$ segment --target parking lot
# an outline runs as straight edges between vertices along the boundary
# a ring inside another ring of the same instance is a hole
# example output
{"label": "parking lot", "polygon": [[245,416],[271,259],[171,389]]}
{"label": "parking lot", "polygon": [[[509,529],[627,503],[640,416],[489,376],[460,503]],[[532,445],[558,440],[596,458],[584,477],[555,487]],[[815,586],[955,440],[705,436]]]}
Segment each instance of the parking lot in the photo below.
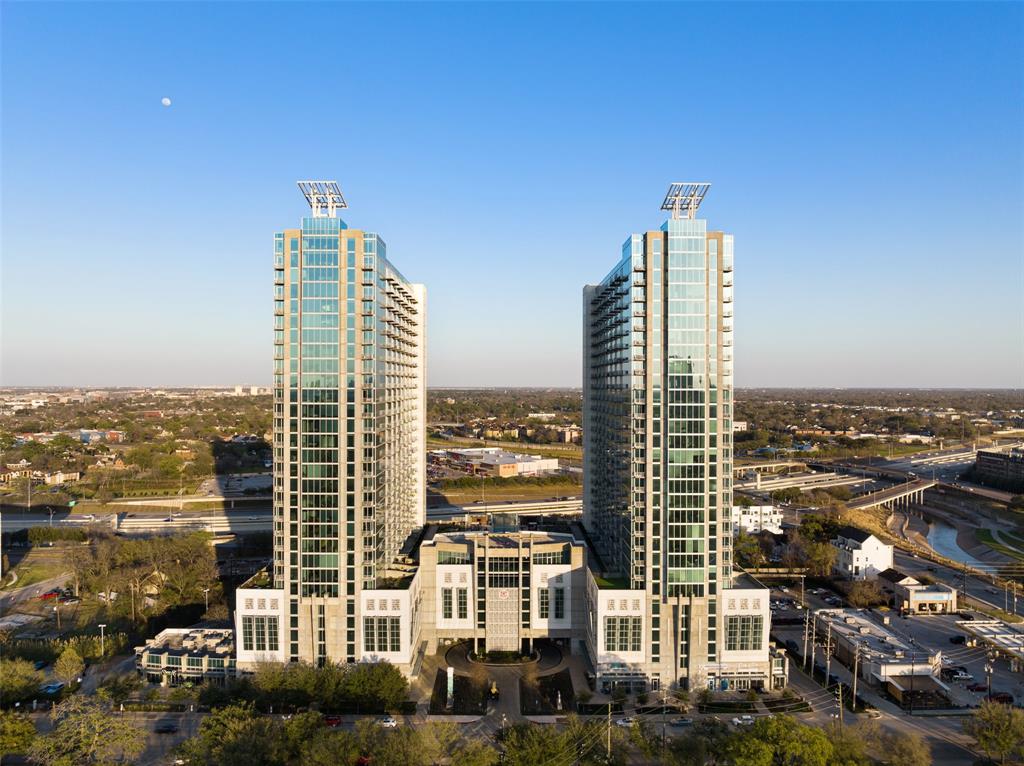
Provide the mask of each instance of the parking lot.
{"label": "parking lot", "polygon": [[[985,691],[978,687],[972,690],[970,686],[986,684],[987,678],[985,668],[989,661],[987,648],[980,645],[971,647],[965,644],[954,643],[950,640],[966,634],[957,623],[961,618],[957,615],[918,615],[905,618],[893,616],[891,628],[923,649],[941,652],[944,659],[944,668],[963,667],[971,678],[943,681],[950,687],[954,703],[972,706],[979,705],[985,697]],[[1024,702],[1024,675],[1011,671],[1006,659],[999,659],[992,663],[992,693],[1010,693],[1017,704]]]}

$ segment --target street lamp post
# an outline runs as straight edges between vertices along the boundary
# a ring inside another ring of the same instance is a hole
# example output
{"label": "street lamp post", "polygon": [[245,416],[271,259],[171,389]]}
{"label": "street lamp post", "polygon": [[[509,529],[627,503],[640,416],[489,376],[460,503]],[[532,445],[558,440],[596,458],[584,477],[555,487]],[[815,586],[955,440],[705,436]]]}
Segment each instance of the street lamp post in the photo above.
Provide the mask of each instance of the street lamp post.
{"label": "street lamp post", "polygon": [[992,676],[994,669],[994,663],[997,656],[993,653],[989,653],[986,664],[984,668],[986,673],[987,681],[987,699],[991,701],[992,693]]}
{"label": "street lamp post", "polygon": [[105,655],[105,632],[106,624],[98,624],[101,636],[101,660]]}
{"label": "street lamp post", "polygon": [[59,609],[59,605],[55,605],[53,608],[56,616],[57,628],[59,633],[61,630],[61,625]]}
{"label": "street lamp post", "polygon": [[205,606],[207,613],[209,610],[209,599],[208,595],[210,590],[208,587],[203,589],[205,600]]}

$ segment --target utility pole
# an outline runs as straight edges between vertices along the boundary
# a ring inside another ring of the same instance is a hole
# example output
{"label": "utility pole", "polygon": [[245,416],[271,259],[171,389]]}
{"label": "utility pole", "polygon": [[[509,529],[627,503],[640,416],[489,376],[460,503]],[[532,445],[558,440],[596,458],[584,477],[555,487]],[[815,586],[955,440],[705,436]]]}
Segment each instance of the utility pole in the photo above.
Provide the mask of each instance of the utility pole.
{"label": "utility pole", "polygon": [[911,664],[912,670],[910,680],[910,689],[908,694],[909,708],[908,715],[912,716],[913,712],[915,669],[916,653],[911,650]]}
{"label": "utility pole", "polygon": [[837,703],[838,705],[837,720],[839,731],[841,732],[843,728],[843,707],[842,684],[837,685]]}
{"label": "utility pole", "polygon": [[807,647],[810,630],[810,619],[811,617],[810,610],[806,610],[805,613],[804,629],[803,634],[803,640],[802,661],[805,669],[807,665]]}
{"label": "utility pole", "polygon": [[611,701],[609,701],[608,706],[606,730],[606,756],[607,762],[611,762]]}
{"label": "utility pole", "polygon": [[105,655],[105,632],[106,624],[99,624],[98,626],[100,630],[101,644],[101,662]]}
{"label": "utility pole", "polygon": [[828,626],[825,650],[826,657],[825,655],[826,666],[824,683],[823,685],[827,687],[829,682],[831,661],[832,657],[832,639],[831,641],[832,623],[830,619]]}
{"label": "utility pole", "polygon": [[811,621],[812,628],[810,662],[810,670],[813,680],[813,670],[816,651],[816,620],[813,614],[812,616]]}

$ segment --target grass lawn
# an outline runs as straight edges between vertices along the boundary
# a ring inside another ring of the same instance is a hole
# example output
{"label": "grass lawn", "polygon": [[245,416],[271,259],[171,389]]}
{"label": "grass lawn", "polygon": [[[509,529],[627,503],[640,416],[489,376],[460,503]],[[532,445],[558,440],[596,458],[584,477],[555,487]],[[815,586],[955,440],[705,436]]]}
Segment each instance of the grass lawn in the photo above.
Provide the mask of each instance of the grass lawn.
{"label": "grass lawn", "polygon": [[11,578],[4,577],[5,589],[25,587],[55,577],[66,571],[66,566],[58,548],[34,548],[11,569],[17,574],[17,581],[10,586],[6,585]]}
{"label": "grass lawn", "polygon": [[[484,502],[501,501],[538,500],[569,496],[582,497],[582,485],[570,482],[565,483],[536,485],[510,485],[506,487],[488,485],[483,495]],[[481,500],[481,491],[479,487],[473,488],[443,489],[430,489],[431,497],[442,497],[450,503],[457,504],[466,504]]]}
{"label": "grass lawn", "polygon": [[1012,547],[1024,552],[1024,537],[1014,533],[1002,531],[998,535],[1002,542]]}
{"label": "grass lawn", "polygon": [[986,545],[994,550],[1019,561],[1024,561],[1024,553],[1008,546],[997,540],[991,531],[986,529],[976,529],[974,533],[977,540]]}

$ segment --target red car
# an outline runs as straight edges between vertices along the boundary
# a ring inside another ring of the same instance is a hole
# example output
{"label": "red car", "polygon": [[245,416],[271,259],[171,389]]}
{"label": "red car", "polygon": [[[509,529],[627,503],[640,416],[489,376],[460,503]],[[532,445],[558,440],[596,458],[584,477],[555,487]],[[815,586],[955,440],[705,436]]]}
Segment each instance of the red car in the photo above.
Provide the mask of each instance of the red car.
{"label": "red car", "polygon": [[42,594],[39,597],[40,600],[50,600],[58,598],[61,594],[61,591],[55,589]]}
{"label": "red car", "polygon": [[988,687],[985,683],[980,683],[977,682],[969,684],[966,688],[970,691],[975,692],[986,692]]}
{"label": "red car", "polygon": [[329,727],[339,727],[342,723],[342,717],[338,715],[326,715],[323,719],[324,724]]}

